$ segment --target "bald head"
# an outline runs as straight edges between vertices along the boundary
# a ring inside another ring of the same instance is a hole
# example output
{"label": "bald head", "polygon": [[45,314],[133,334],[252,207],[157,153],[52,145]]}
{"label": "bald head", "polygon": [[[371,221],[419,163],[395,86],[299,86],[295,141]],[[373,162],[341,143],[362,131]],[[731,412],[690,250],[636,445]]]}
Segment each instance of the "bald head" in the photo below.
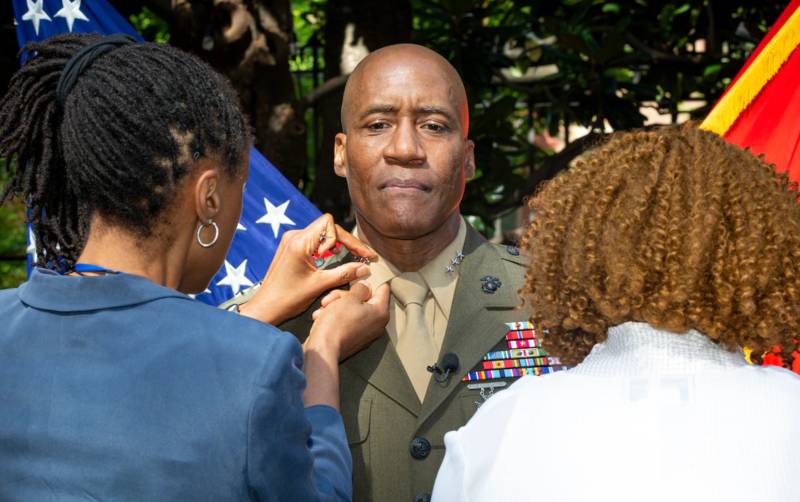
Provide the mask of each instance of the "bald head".
{"label": "bald head", "polygon": [[[347,83],[342,106],[342,132],[336,135],[334,149],[334,171],[346,178],[358,225],[365,238],[383,257],[407,271],[417,270],[455,238],[460,224],[459,206],[465,190],[465,183],[475,172],[474,145],[468,138],[468,110],[465,89],[457,72],[443,57],[428,49],[417,45],[403,44],[383,48],[369,55],[355,69]],[[409,248],[419,245],[418,249],[405,253]]]}
{"label": "bald head", "polygon": [[[463,82],[454,67],[442,56],[430,49],[416,44],[396,44],[379,49],[369,54],[359,63],[349,78],[345,88],[341,111],[342,128],[346,133],[359,116],[378,106],[393,106],[390,101],[401,99],[416,101],[417,107],[452,113],[461,130],[462,136],[467,137],[469,125],[468,104]],[[404,96],[387,95],[398,88],[404,89]],[[444,110],[444,100],[448,110]],[[440,92],[431,94],[431,90]]]}

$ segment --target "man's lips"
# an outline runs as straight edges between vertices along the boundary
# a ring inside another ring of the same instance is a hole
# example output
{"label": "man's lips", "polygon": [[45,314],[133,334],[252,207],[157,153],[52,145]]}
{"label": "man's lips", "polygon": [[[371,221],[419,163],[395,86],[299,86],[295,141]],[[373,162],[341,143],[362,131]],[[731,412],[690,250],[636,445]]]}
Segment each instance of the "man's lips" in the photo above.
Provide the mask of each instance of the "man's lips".
{"label": "man's lips", "polygon": [[411,192],[415,191],[430,192],[432,187],[418,180],[406,179],[399,179],[393,178],[379,185],[379,189],[382,191],[386,191]]}

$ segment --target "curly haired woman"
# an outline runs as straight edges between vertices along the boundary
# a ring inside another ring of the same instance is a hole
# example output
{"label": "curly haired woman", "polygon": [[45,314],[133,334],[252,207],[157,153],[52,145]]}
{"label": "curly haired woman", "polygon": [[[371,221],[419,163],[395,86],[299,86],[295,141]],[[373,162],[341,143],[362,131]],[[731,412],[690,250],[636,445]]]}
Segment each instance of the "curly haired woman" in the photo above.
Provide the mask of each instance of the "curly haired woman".
{"label": "curly haired woman", "polygon": [[800,469],[800,377],[784,369],[747,365],[740,347],[750,347],[756,356],[776,345],[789,345],[800,331],[800,206],[796,189],[761,160],[711,134],[689,126],[617,134],[544,187],[530,203],[536,216],[524,243],[532,261],[523,293],[538,325],[549,330],[544,346],[575,367],[546,377],[526,377],[485,404],[466,426],[445,436],[447,454],[434,490],[434,500],[542,500],[689,501],[800,500],[800,486],[794,481]]}

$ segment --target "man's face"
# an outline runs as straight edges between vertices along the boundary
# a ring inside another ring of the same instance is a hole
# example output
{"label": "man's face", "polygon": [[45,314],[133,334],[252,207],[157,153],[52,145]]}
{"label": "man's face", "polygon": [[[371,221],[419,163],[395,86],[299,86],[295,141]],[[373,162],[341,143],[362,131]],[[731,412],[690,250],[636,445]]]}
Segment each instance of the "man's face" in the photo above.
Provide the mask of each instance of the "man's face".
{"label": "man's face", "polygon": [[344,117],[346,133],[341,133],[336,137],[335,168],[338,175],[346,177],[351,198],[361,221],[365,221],[383,236],[398,239],[415,239],[437,231],[458,208],[464,192],[465,180],[474,174],[473,144],[464,138],[465,105],[447,74],[429,60],[410,60],[388,64],[379,62],[366,69],[355,84],[352,105]]}

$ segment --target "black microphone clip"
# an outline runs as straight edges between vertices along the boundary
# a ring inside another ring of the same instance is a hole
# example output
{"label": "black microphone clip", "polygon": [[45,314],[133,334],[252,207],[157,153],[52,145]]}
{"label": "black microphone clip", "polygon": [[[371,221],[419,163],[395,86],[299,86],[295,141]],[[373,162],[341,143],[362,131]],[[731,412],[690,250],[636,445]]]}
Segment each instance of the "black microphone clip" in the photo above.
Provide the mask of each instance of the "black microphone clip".
{"label": "black microphone clip", "polygon": [[459,366],[459,360],[456,354],[449,351],[448,353],[444,354],[440,362],[435,363],[431,366],[427,366],[427,371],[433,373],[434,379],[439,383],[446,383],[450,375],[450,374],[458,370]]}

